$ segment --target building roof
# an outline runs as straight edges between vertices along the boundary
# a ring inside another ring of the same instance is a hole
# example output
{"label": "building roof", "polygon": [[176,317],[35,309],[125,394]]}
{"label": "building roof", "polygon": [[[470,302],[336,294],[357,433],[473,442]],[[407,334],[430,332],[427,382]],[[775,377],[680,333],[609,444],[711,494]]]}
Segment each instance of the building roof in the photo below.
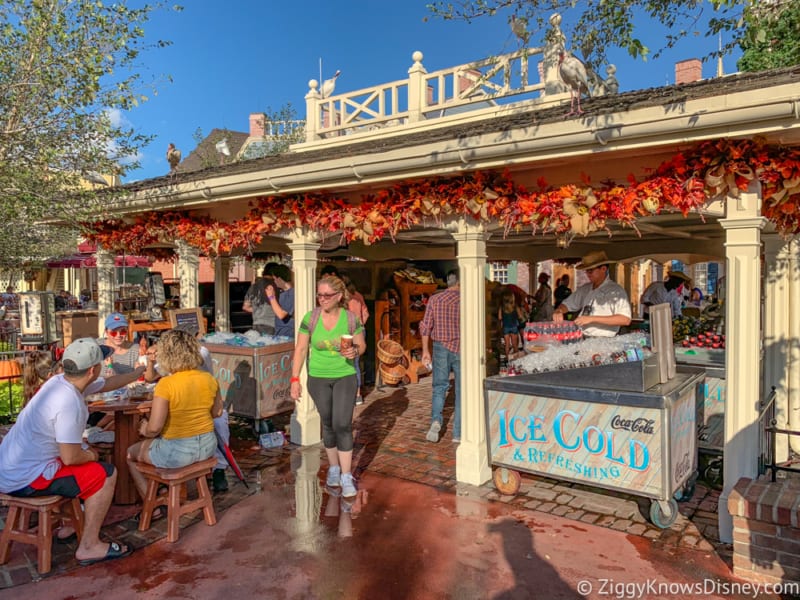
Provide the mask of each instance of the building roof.
{"label": "building roof", "polygon": [[198,171],[220,165],[220,156],[214,145],[226,138],[231,157],[226,157],[226,161],[230,162],[238,153],[249,136],[248,133],[233,131],[225,129],[214,128],[178,166],[176,172],[180,174]]}
{"label": "building roof", "polygon": [[[339,139],[337,145],[291,152],[217,166],[211,166],[206,162],[190,160],[197,150],[181,164],[176,175],[148,179],[124,185],[124,189],[131,192],[226,176],[283,168],[339,158],[375,154],[425,144],[523,128],[564,122],[564,105],[543,108],[534,103],[521,103],[516,105],[498,107],[497,115],[458,124],[442,123],[443,127],[411,128],[404,134],[402,126],[394,128],[391,135],[347,143],[347,135]],[[604,117],[637,109],[653,107],[676,107],[691,101],[800,82],[800,64],[792,67],[754,73],[742,73],[685,84],[673,85],[587,99],[583,104],[586,114],[575,120]],[[224,131],[215,129],[198,148],[207,143],[215,157],[216,152],[211,141],[215,132]],[[239,133],[243,137],[237,149],[248,135]],[[231,154],[235,154],[231,139]]]}

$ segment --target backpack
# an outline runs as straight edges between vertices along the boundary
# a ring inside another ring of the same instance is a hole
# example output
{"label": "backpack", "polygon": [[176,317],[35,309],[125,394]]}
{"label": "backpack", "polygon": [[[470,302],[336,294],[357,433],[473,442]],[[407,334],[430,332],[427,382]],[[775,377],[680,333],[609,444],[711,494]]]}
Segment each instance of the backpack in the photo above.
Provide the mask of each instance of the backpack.
{"label": "backpack", "polygon": [[[322,310],[319,306],[312,310],[309,322],[308,329],[309,341],[312,336],[315,328],[320,319]],[[348,334],[353,335],[358,326],[358,320],[356,315],[352,312],[346,309],[345,309],[348,325]]]}

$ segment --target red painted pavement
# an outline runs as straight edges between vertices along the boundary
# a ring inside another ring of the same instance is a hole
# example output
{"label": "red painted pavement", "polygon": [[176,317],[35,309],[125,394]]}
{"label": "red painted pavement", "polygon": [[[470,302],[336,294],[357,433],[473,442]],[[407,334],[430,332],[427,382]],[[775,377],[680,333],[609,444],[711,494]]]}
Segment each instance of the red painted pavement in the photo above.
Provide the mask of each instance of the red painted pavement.
{"label": "red painted pavement", "polygon": [[[0,591],[0,598],[132,598],[231,598],[408,599],[445,598],[693,598],[746,597],[706,592],[702,586],[731,582],[728,567],[715,553],[659,546],[644,538],[480,498],[480,489],[461,485],[455,492],[367,472],[359,484],[368,496],[342,512],[343,500],[329,495],[314,472],[320,449],[293,450],[293,468],[308,460],[307,477],[265,472],[264,491],[243,499],[220,514],[217,526],[209,527],[201,522],[182,528],[179,542],[170,545],[163,539],[139,549],[129,557],[67,572],[33,583]],[[698,594],[638,593],[634,585],[648,586],[657,585],[696,584]]]}

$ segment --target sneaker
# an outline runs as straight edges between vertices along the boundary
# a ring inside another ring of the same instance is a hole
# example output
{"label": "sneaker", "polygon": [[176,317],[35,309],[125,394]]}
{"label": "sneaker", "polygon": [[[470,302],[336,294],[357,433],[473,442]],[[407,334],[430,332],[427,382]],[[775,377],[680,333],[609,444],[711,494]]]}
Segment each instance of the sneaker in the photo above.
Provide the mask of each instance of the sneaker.
{"label": "sneaker", "polygon": [[226,492],[229,488],[224,469],[218,468],[219,469],[214,469],[212,477],[213,492]]}
{"label": "sneaker", "polygon": [[431,424],[430,428],[426,435],[426,439],[430,442],[434,442],[435,443],[439,441],[439,433],[441,429],[441,423],[434,420]]}
{"label": "sneaker", "polygon": [[342,485],[341,480],[341,469],[338,465],[336,466],[330,466],[327,473],[326,486],[331,487],[339,487]]}
{"label": "sneaker", "polygon": [[358,405],[363,405],[364,402],[363,397],[361,394],[357,395],[355,404]]}
{"label": "sneaker", "polygon": [[357,496],[357,491],[352,473],[345,473],[341,475],[342,496],[346,498],[351,498]]}

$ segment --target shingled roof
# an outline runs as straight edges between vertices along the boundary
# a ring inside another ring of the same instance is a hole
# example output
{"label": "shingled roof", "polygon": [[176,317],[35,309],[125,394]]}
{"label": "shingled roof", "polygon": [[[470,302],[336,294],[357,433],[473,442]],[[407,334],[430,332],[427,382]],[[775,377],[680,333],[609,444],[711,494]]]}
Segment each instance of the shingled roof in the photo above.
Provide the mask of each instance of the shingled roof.
{"label": "shingled roof", "polygon": [[[249,136],[248,133],[233,131],[225,129],[214,128],[178,166],[176,170],[178,174],[200,171],[210,167],[219,165],[219,155],[214,145],[225,138],[232,157],[236,156]],[[229,162],[234,158],[228,158]]]}
{"label": "shingled roof", "polygon": [[[405,136],[400,131],[391,136],[301,152],[290,152],[218,166],[191,169],[196,163],[187,158],[175,176],[165,176],[127,184],[123,188],[131,192],[203,180],[226,175],[233,175],[306,164],[350,156],[362,156],[430,143],[516,129],[536,124],[561,122],[564,118],[564,107],[560,105],[542,109],[535,105],[518,104],[513,113],[446,127],[412,131]],[[673,85],[587,99],[583,104],[587,117],[612,114],[640,108],[659,106],[667,107],[694,100],[800,82],[800,65],[755,73],[743,73],[678,85]],[[213,131],[203,143],[212,138]],[[234,149],[229,138],[232,154]]]}

